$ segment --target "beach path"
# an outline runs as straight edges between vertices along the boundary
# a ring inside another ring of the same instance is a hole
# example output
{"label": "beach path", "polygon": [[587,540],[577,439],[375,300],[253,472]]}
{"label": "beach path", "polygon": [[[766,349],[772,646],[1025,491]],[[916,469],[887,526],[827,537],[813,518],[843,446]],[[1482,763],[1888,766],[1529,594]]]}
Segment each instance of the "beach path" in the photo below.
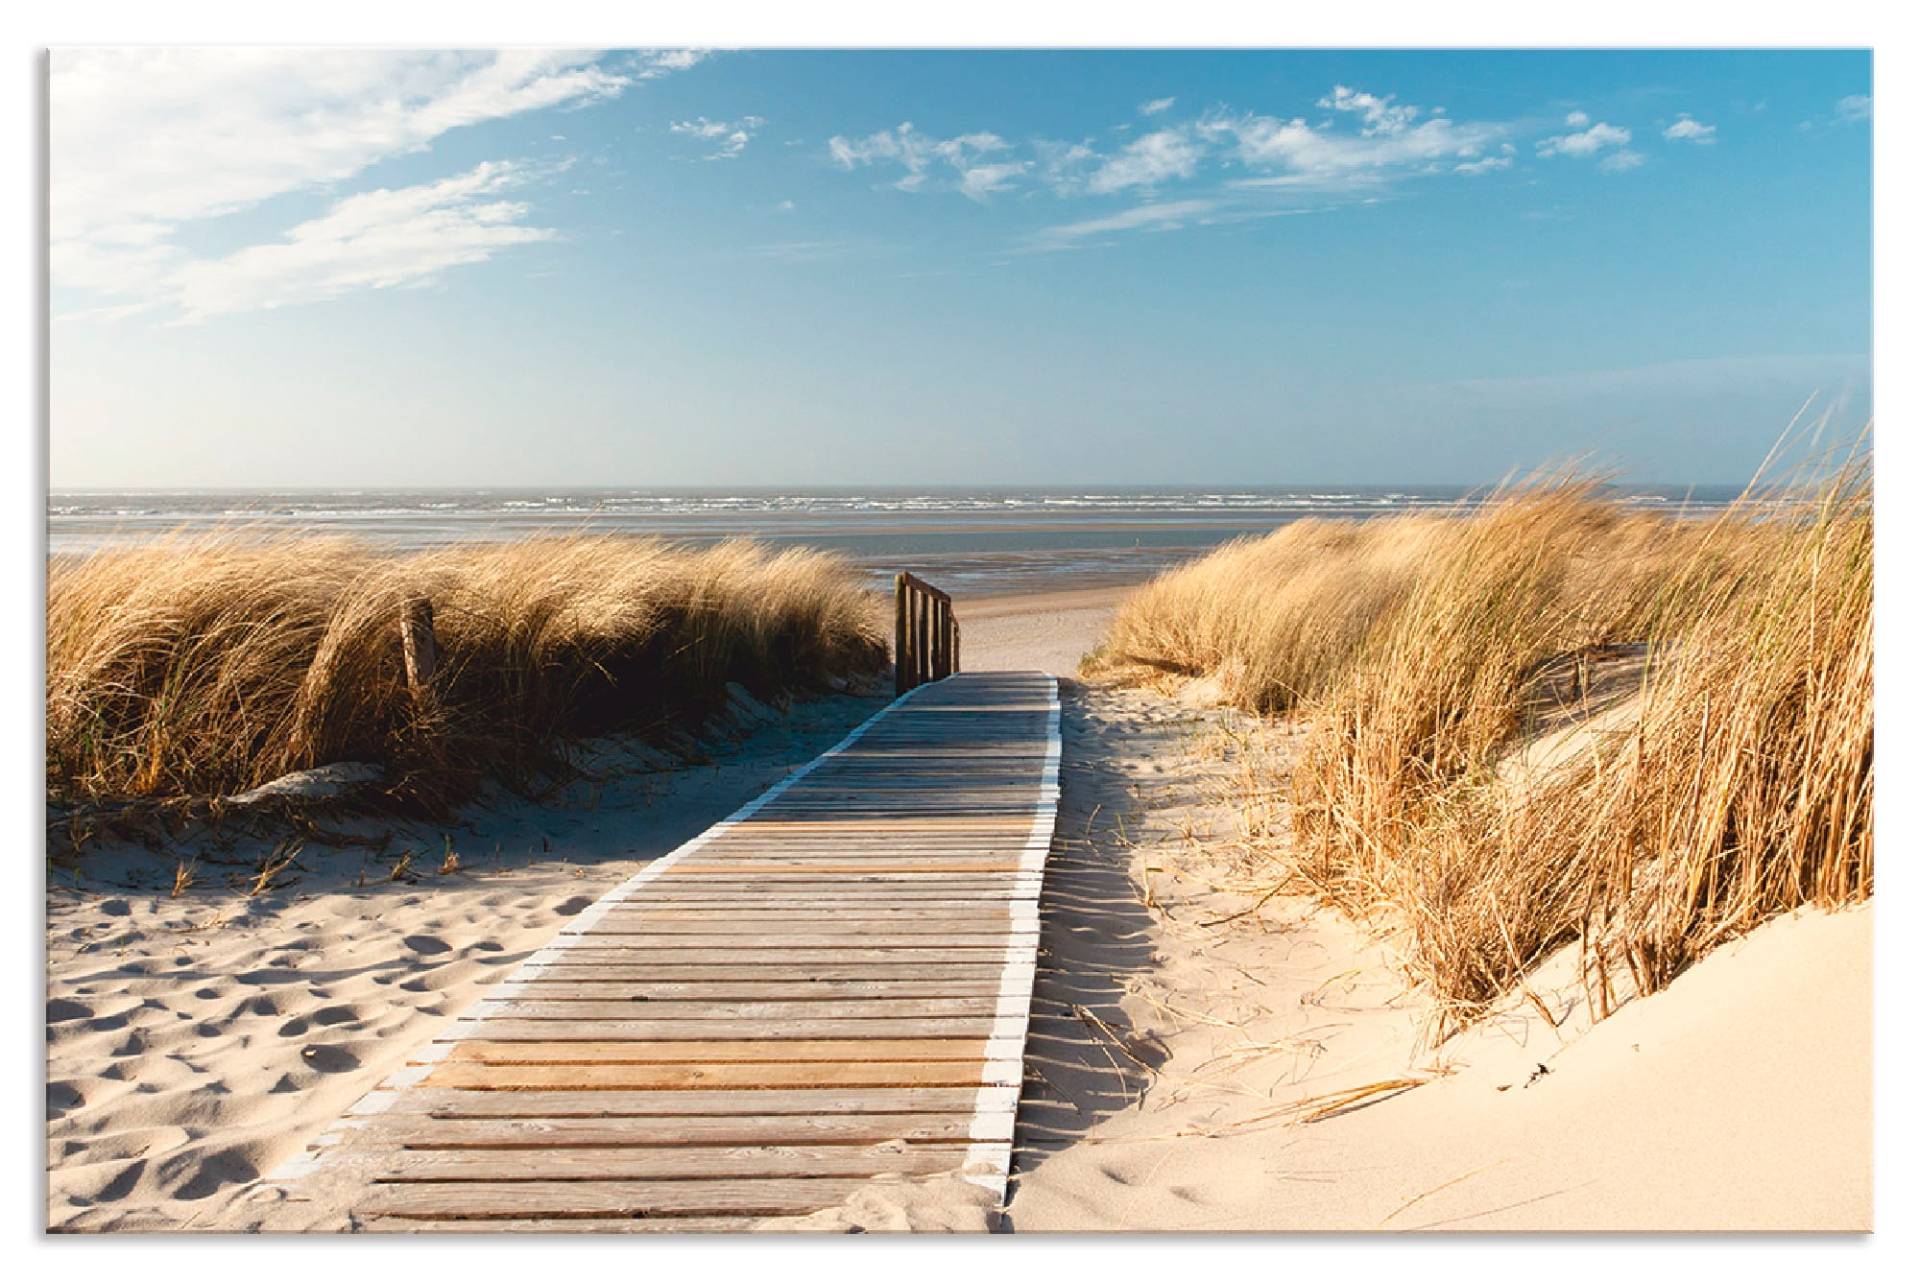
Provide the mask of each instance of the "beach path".
{"label": "beach path", "polygon": [[266,1229],[466,1230],[620,1230],[776,1228],[880,1186],[998,1205],[1004,1197],[1039,935],[1038,898],[1059,795],[1060,717],[1057,681],[1036,671],[958,675],[911,691],[767,793],[606,894],[268,1181],[279,1201]]}

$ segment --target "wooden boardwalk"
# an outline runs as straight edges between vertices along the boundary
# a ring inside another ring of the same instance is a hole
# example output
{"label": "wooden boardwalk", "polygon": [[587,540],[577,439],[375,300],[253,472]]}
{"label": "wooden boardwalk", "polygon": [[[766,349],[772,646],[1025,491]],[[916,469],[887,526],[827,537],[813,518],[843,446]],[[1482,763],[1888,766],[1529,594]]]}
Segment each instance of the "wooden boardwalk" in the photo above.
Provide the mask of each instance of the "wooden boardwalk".
{"label": "wooden boardwalk", "polygon": [[291,1201],[344,1198],[349,1228],[383,1230],[734,1229],[839,1205],[876,1175],[966,1180],[1004,1197],[1038,941],[1038,897],[1057,804],[1060,739],[1057,683],[1045,674],[996,672],[956,676],[910,691],[785,782],[607,894],[364,1100],[275,1179]]}

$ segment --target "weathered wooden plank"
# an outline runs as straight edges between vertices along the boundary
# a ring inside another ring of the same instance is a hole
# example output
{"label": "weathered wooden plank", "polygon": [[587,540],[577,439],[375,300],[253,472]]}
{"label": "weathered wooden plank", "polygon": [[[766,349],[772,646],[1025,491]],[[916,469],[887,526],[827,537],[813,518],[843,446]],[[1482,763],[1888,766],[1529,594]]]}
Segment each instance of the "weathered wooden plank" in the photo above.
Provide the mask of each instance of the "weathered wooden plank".
{"label": "weathered wooden plank", "polygon": [[492,1064],[561,1065],[580,1063],[701,1063],[965,1061],[978,1064],[989,1055],[989,1042],[981,1040],[675,1041],[523,1041],[495,1042],[471,1039],[455,1043],[446,1060]]}
{"label": "weathered wooden plank", "polygon": [[[665,962],[657,958],[619,959],[622,953],[581,951],[574,956],[523,969],[521,978],[541,976],[568,980],[581,979],[719,983],[794,979],[799,970],[787,963],[755,964]],[[995,957],[970,952],[965,960],[928,959],[925,952],[906,957],[887,952],[887,957],[810,963],[803,970],[821,980],[938,980],[972,981],[997,980],[1005,967]]]}
{"label": "weathered wooden plank", "polygon": [[494,1017],[457,1024],[460,1028],[484,1028],[484,1037],[491,1040],[601,1039],[686,1040],[723,1038],[752,1039],[818,1039],[991,1038],[994,1019],[991,1015],[944,1017],[918,1015],[897,1017],[877,1016],[846,1018],[787,1017],[778,1019],[646,1018],[579,1020]]}
{"label": "weathered wooden plank", "polygon": [[957,1088],[816,1088],[800,1090],[568,1091],[481,1092],[420,1087],[379,1092],[376,1105],[387,1116],[434,1116],[444,1118],[537,1118],[702,1117],[804,1115],[873,1115],[891,1117],[914,1114],[972,1115],[1014,1111],[1018,1104],[1018,1088],[1013,1086],[987,1089],[969,1086]]}
{"label": "weathered wooden plank", "polygon": [[445,1062],[433,1068],[425,1082],[432,1087],[499,1090],[628,1089],[864,1087],[958,1087],[985,1079],[980,1061],[957,1062],[863,1062],[623,1064],[572,1064],[561,1066]]}
{"label": "weathered wooden plank", "polygon": [[867,1179],[822,1178],[676,1182],[375,1184],[356,1211],[367,1216],[477,1221],[520,1218],[662,1218],[722,1215],[744,1217],[791,1215],[835,1206],[870,1183]]}
{"label": "weathered wooden plank", "polygon": [[665,949],[627,946],[622,939],[597,940],[591,935],[583,935],[579,943],[565,950],[570,962],[587,963],[586,957],[604,957],[610,962],[639,963],[656,956],[661,964],[683,966],[698,964],[726,967],[772,967],[790,970],[798,966],[817,973],[816,964],[845,966],[866,962],[881,964],[952,962],[970,964],[988,963],[995,954],[992,948],[891,947],[875,948],[846,945],[806,949],[690,948]]}
{"label": "weathered wooden plank", "polygon": [[[806,1221],[804,1214],[749,1217],[676,1216],[655,1218],[615,1217],[476,1219],[384,1216],[354,1221],[355,1230],[371,1234],[541,1234],[736,1234],[754,1231],[779,1233],[784,1223],[800,1224]],[[798,1224],[790,1230],[803,1230]]]}
{"label": "weathered wooden plank", "polygon": [[589,979],[576,974],[555,978],[549,969],[517,982],[525,997],[548,1000],[614,998],[643,1003],[651,1009],[670,1002],[789,1000],[820,1002],[857,998],[914,1000],[933,997],[998,996],[999,984],[991,975],[972,980],[939,979],[839,980],[736,980],[725,982],[657,982],[632,979]]}
{"label": "weathered wooden plank", "polygon": [[498,1152],[494,1151],[400,1151],[378,1169],[376,1181],[396,1183],[449,1183],[472,1182],[531,1183],[600,1182],[611,1180],[669,1180],[705,1181],[747,1178],[871,1177],[881,1175],[921,1175],[960,1171],[969,1158],[970,1147],[966,1143],[894,1145],[645,1149],[587,1149]]}
{"label": "weathered wooden plank", "polygon": [[[973,1140],[980,1124],[967,1114],[848,1114],[832,1115],[746,1114],[721,1116],[557,1117],[538,1120],[395,1117],[380,1136],[387,1146],[414,1149],[700,1147],[756,1145],[870,1144],[884,1141],[953,1143]],[[1009,1112],[991,1136],[1011,1133],[1012,1120]]]}
{"label": "weathered wooden plank", "polygon": [[899,949],[927,949],[931,948],[1004,950],[1008,942],[1008,930],[985,933],[954,933],[933,938],[924,933],[908,933],[886,930],[873,931],[854,928],[804,933],[753,931],[721,933],[667,933],[604,923],[583,936],[579,945],[611,945],[634,949],[671,950],[706,949],[718,950],[813,949],[849,947]]}
{"label": "weathered wooden plank", "polygon": [[556,1000],[519,998],[486,1002],[484,1008],[469,1016],[484,1019],[500,1018],[521,1021],[560,1021],[573,1024],[589,1021],[637,1019],[708,1022],[726,1022],[794,1018],[825,1019],[990,1018],[1000,1011],[997,995],[899,1000],[791,1001],[709,1001],[661,1002],[601,999]]}

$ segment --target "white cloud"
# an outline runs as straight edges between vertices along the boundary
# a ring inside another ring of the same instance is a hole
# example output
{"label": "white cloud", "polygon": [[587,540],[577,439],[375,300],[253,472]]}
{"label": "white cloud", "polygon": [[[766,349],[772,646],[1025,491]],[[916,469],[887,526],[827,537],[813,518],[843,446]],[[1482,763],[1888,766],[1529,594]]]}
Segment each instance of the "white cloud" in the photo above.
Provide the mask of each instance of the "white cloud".
{"label": "white cloud", "polygon": [[1176,97],[1168,96],[1147,101],[1138,106],[1138,113],[1142,116],[1150,116],[1159,114],[1166,111],[1176,103]]}
{"label": "white cloud", "polygon": [[1453,172],[1473,176],[1508,169],[1513,165],[1516,149],[1511,143],[1503,143],[1498,151],[1473,160],[1466,160],[1453,165]]}
{"label": "white cloud", "polygon": [[504,248],[553,238],[554,232],[524,225],[526,204],[490,198],[526,180],[527,171],[506,162],[487,162],[462,175],[429,184],[360,193],[338,201],[322,215],[296,226],[279,242],[251,246],[224,257],[193,261],[170,273],[165,285],[185,320],[196,321],[219,315],[322,301],[364,288],[386,288],[427,283],[451,267],[482,261]]}
{"label": "white cloud", "polygon": [[1591,122],[1590,118],[1585,112],[1576,110],[1568,114],[1565,118],[1565,124],[1569,127],[1575,129],[1585,129]]}
{"label": "white cloud", "polygon": [[174,240],[183,225],[251,208],[270,198],[342,182],[383,159],[423,149],[450,130],[550,107],[586,105],[618,94],[636,77],[603,64],[597,55],[540,50],[481,53],[233,48],[167,49],[59,50],[52,55],[50,82],[50,265],[54,286],[150,300],[172,296],[172,282],[193,260]]}
{"label": "white cloud", "polygon": [[1575,112],[1567,117],[1568,124],[1578,130],[1568,134],[1548,137],[1537,143],[1537,154],[1544,157],[1559,155],[1578,157],[1593,156],[1611,148],[1623,147],[1631,141],[1632,135],[1629,130],[1603,122],[1592,123],[1590,127],[1580,128],[1588,119],[1583,113]]}
{"label": "white cloud", "polygon": [[[902,191],[924,190],[937,163],[948,165],[955,172],[953,187],[977,200],[989,192],[1002,189],[1010,175],[1002,164],[981,165],[980,159],[1009,149],[1005,140],[990,132],[976,132],[938,140],[917,130],[909,121],[892,130],[875,133],[859,140],[836,135],[828,141],[829,156],[845,170],[879,164],[896,164],[906,172],[892,184]],[[1024,169],[1027,162],[1019,162],[1017,168]]]}
{"label": "white cloud", "polygon": [[980,165],[967,168],[960,173],[959,186],[961,193],[974,200],[984,200],[986,196],[1007,189],[1013,180],[1029,169],[1029,163],[1022,161]]}
{"label": "white cloud", "polygon": [[1378,96],[1336,84],[1331,94],[1320,99],[1316,105],[1337,111],[1359,114],[1363,122],[1362,134],[1367,137],[1382,133],[1393,134],[1403,132],[1419,117],[1419,107],[1407,105],[1393,105],[1395,95]]}
{"label": "white cloud", "polygon": [[1603,172],[1623,172],[1640,167],[1646,157],[1639,152],[1627,148],[1608,154],[1598,162],[1598,166]]}
{"label": "white cloud", "polygon": [[1145,135],[1129,143],[1095,170],[1087,183],[1087,189],[1094,194],[1111,194],[1135,187],[1153,187],[1174,179],[1184,179],[1193,176],[1203,149],[1182,130],[1167,129]]}
{"label": "white cloud", "polygon": [[1119,213],[1048,228],[1034,239],[1034,247],[1044,249],[1061,249],[1072,248],[1089,239],[1113,233],[1143,230],[1173,230],[1194,221],[1203,219],[1218,207],[1217,202],[1209,199],[1192,199],[1145,204]]}
{"label": "white cloud", "polygon": [[1663,131],[1663,136],[1667,141],[1690,142],[1701,145],[1712,145],[1716,140],[1717,126],[1706,124],[1695,119],[1688,113],[1683,113]]}
{"label": "white cloud", "polygon": [[690,121],[671,122],[669,128],[671,133],[690,136],[716,144],[716,149],[708,155],[707,159],[733,159],[741,155],[756,131],[765,125],[766,121],[761,117],[749,115],[735,121],[714,121],[702,116]]}
{"label": "white cloud", "polygon": [[[1302,118],[1286,119],[1260,115],[1217,117],[1201,122],[1203,132],[1231,142],[1234,155],[1247,169],[1274,175],[1246,180],[1243,185],[1338,191],[1381,185],[1412,174],[1445,170],[1482,159],[1506,130],[1498,124],[1462,123],[1437,114],[1414,126],[1407,115],[1383,114],[1357,134],[1311,125]],[[1364,123],[1368,110],[1394,112],[1386,100],[1347,92],[1345,110],[1360,112]],[[1360,98],[1370,98],[1378,107],[1361,105]]]}
{"label": "white cloud", "polygon": [[645,50],[635,55],[633,77],[640,80],[654,79],[676,72],[690,69],[711,56],[711,50],[686,48],[685,49]]}
{"label": "white cloud", "polygon": [[1867,95],[1851,95],[1841,98],[1836,105],[1836,114],[1839,119],[1846,122],[1862,122],[1872,118],[1873,110],[1873,99]]}

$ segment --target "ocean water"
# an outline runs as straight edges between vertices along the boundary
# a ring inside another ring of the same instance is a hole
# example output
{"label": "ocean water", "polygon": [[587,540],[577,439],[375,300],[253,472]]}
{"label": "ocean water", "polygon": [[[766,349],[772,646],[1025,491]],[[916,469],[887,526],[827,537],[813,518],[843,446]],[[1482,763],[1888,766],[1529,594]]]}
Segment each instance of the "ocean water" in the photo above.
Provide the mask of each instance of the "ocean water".
{"label": "ocean water", "polygon": [[[1357,519],[1403,512],[1471,507],[1486,491],[1433,487],[1027,488],[394,490],[222,491],[60,491],[49,495],[48,555],[72,555],[179,531],[266,534],[317,532],[352,536],[401,550],[472,540],[577,532],[649,535],[697,545],[744,536],[779,546],[806,545],[844,554],[880,584],[905,568],[951,590],[980,595],[1136,582],[1236,537],[1260,535],[1303,518]],[[1615,490],[1619,501],[1699,514],[1726,505],[1735,490],[1640,487]]]}

